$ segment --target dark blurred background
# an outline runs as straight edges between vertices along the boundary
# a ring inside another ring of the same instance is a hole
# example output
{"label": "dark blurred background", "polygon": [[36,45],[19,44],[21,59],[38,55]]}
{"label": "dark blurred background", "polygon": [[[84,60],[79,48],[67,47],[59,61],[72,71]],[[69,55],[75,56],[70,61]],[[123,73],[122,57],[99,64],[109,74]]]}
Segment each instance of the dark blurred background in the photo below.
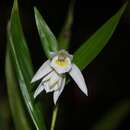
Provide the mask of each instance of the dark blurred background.
{"label": "dark blurred background", "polygon": [[[130,47],[129,43],[130,27],[130,11],[128,6],[114,34],[110,40],[109,43],[103,50],[96,58],[83,72],[88,86],[89,95],[87,98],[78,88],[73,81],[67,86],[66,86],[64,91],[59,100],[60,106],[59,114],[56,125],[56,129],[63,130],[88,130],[92,128],[96,122],[97,122],[115,105],[121,101],[125,100],[129,100],[130,90],[129,75],[130,75],[128,71],[129,67],[129,53]],[[48,0],[19,0],[21,20],[24,32],[28,45],[30,49],[35,71],[36,71],[46,58],[43,53],[35,23],[33,8],[36,5],[43,16],[48,25],[51,29],[53,33],[57,36],[60,32],[67,14],[67,11],[70,0],[54,0],[56,1]],[[72,53],[87,39],[107,20],[127,1],[125,0],[108,0],[104,1],[100,0],[76,0],[74,10],[74,22],[72,26],[72,36],[70,45],[69,52]],[[9,108],[6,89],[5,75],[4,70],[5,61],[6,39],[6,29],[7,23],[9,19],[12,6],[13,2],[12,0],[1,0],[0,3],[0,116],[1,114],[0,121],[6,124],[7,129],[13,130],[14,126],[13,122]],[[128,113],[118,126],[114,130],[130,130],[130,113]],[[50,99],[47,104],[48,108],[46,111],[46,117],[47,127],[49,128],[50,123],[51,119],[50,118],[53,105],[52,99],[51,95],[48,95],[47,99]],[[40,97],[43,98],[44,101],[44,97]]]}

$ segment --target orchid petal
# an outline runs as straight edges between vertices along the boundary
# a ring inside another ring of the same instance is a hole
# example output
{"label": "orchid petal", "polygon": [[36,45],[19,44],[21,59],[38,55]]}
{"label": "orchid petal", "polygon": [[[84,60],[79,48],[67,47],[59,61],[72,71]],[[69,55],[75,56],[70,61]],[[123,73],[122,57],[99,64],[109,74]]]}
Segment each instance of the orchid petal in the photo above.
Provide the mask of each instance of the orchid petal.
{"label": "orchid petal", "polygon": [[50,89],[49,84],[48,86],[48,82],[45,82],[44,85],[45,85],[45,89],[46,93],[51,92]]}
{"label": "orchid petal", "polygon": [[74,64],[72,64],[72,68],[70,72],[69,71],[70,76],[71,76],[78,86],[82,91],[83,92],[87,95],[88,95],[87,87],[85,83],[85,81],[81,72],[79,68]]}
{"label": "orchid petal", "polygon": [[43,91],[45,87],[42,82],[41,82],[37,89],[35,90],[34,94],[34,98],[35,98]]}
{"label": "orchid petal", "polygon": [[54,70],[53,72],[52,70],[51,74],[50,78],[51,77],[49,82],[49,86],[53,86],[56,82],[58,83],[60,76],[61,75],[58,75]]}
{"label": "orchid petal", "polygon": [[58,83],[60,78],[60,76],[54,71],[52,71],[52,72],[48,74],[48,75],[43,78],[43,80],[42,80],[45,86],[45,91],[47,92],[51,92],[57,90],[59,87]]}
{"label": "orchid petal", "polygon": [[60,84],[60,88],[55,91],[54,90],[53,97],[54,103],[55,105],[57,101],[64,88],[65,84],[65,77],[63,78],[61,78],[60,82],[59,86]]}
{"label": "orchid petal", "polygon": [[44,63],[43,64],[40,68],[36,73],[31,81],[31,83],[35,82],[35,81],[39,80],[47,74],[52,71],[52,69],[49,64],[51,62],[48,60]]}

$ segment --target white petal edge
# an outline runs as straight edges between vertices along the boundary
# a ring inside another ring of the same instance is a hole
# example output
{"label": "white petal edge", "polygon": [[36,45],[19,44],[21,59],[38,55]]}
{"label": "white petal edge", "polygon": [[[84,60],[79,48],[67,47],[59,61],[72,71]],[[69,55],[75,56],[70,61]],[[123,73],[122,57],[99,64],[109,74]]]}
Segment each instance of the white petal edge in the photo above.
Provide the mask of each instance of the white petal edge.
{"label": "white petal edge", "polygon": [[63,78],[61,78],[61,85],[60,89],[59,89],[55,91],[54,90],[53,97],[53,99],[55,105],[57,101],[63,90],[65,85],[65,79],[66,81],[65,77]]}
{"label": "white petal edge", "polygon": [[51,62],[48,60],[45,62],[44,62],[40,68],[36,73],[32,79],[31,82],[32,83],[38,80],[39,80],[47,74],[52,71],[52,69],[49,64]]}
{"label": "white petal edge", "polygon": [[44,89],[45,87],[41,82],[40,84],[36,90],[35,91],[33,96],[34,96],[35,99]]}
{"label": "white petal edge", "polygon": [[83,93],[88,96],[88,93],[86,84],[82,74],[79,68],[74,64],[72,64],[72,68],[70,72],[69,73],[70,75],[76,83]]}

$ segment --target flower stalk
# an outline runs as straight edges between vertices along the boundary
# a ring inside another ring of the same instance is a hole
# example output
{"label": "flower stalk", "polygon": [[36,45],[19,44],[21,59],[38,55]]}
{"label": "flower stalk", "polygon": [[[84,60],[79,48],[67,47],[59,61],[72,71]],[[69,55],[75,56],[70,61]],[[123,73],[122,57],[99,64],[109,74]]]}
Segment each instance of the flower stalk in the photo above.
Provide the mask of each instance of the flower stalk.
{"label": "flower stalk", "polygon": [[56,105],[53,111],[52,118],[51,126],[50,130],[54,130],[56,122],[56,120],[58,113],[58,109],[59,109],[58,105]]}

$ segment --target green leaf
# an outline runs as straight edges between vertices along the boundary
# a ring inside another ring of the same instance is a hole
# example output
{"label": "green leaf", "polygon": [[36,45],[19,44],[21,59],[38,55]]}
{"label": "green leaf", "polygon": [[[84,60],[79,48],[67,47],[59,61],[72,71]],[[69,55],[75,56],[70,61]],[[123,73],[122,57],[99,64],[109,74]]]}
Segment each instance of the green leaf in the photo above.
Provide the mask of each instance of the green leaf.
{"label": "green leaf", "polygon": [[18,9],[18,5],[17,0],[14,0],[14,3],[11,15],[11,17],[10,21],[8,25],[8,36],[10,52],[12,53],[8,54],[11,56],[11,61],[13,64],[15,68],[17,80],[20,87],[21,93],[26,105],[27,109],[32,120],[37,130],[45,130],[45,125],[42,112],[41,111],[37,102],[34,103],[33,93],[31,91],[32,86],[31,86],[30,82],[32,78],[33,74],[31,59],[30,57],[28,48],[23,34],[21,25],[20,20]]}
{"label": "green leaf", "polygon": [[12,115],[14,120],[15,126],[17,130],[31,130],[31,129],[28,123],[27,116],[25,114],[25,109],[22,102],[20,93],[18,89],[18,85],[15,77],[14,70],[12,65],[10,56],[9,55],[9,50],[7,50],[6,63],[6,76],[7,86],[9,101],[11,109]]}
{"label": "green leaf", "polygon": [[35,14],[35,18],[38,31],[41,41],[44,51],[47,57],[49,58],[51,57],[50,52],[54,51],[52,52],[57,52],[58,49],[57,42],[55,37],[47,25],[39,12],[35,6],[34,10]]}
{"label": "green leaf", "polygon": [[[0,116],[0,130],[7,130],[7,125],[5,121],[1,115]],[[0,112],[0,114],[1,114],[1,113]]]}
{"label": "green leaf", "polygon": [[71,27],[73,23],[73,18],[74,20],[73,16],[74,18],[73,14],[74,16],[74,10],[75,0],[71,0],[68,11],[66,19],[63,27],[59,36],[58,40],[59,44],[59,48],[62,49],[68,49],[71,36]]}
{"label": "green leaf", "polygon": [[119,103],[115,106],[109,111],[104,115],[103,116],[100,121],[96,123],[94,127],[93,126],[92,130],[115,130],[118,126],[123,119],[124,121],[124,119],[127,115],[129,111],[130,113],[130,101],[128,100],[124,101],[123,101]]}
{"label": "green leaf", "polygon": [[[3,96],[5,97],[1,96],[0,101],[0,130],[9,130],[9,126],[8,123],[9,125],[10,116],[10,112],[8,102],[7,96]],[[0,89],[2,86],[1,81],[0,83]]]}
{"label": "green leaf", "polygon": [[117,13],[113,16],[101,27],[85,42],[83,44],[74,54],[74,63],[77,64],[78,67],[82,70],[90,63],[91,63],[94,58],[98,55],[108,42],[115,30],[118,24],[123,13],[124,12],[127,5],[127,3],[125,3]]}

